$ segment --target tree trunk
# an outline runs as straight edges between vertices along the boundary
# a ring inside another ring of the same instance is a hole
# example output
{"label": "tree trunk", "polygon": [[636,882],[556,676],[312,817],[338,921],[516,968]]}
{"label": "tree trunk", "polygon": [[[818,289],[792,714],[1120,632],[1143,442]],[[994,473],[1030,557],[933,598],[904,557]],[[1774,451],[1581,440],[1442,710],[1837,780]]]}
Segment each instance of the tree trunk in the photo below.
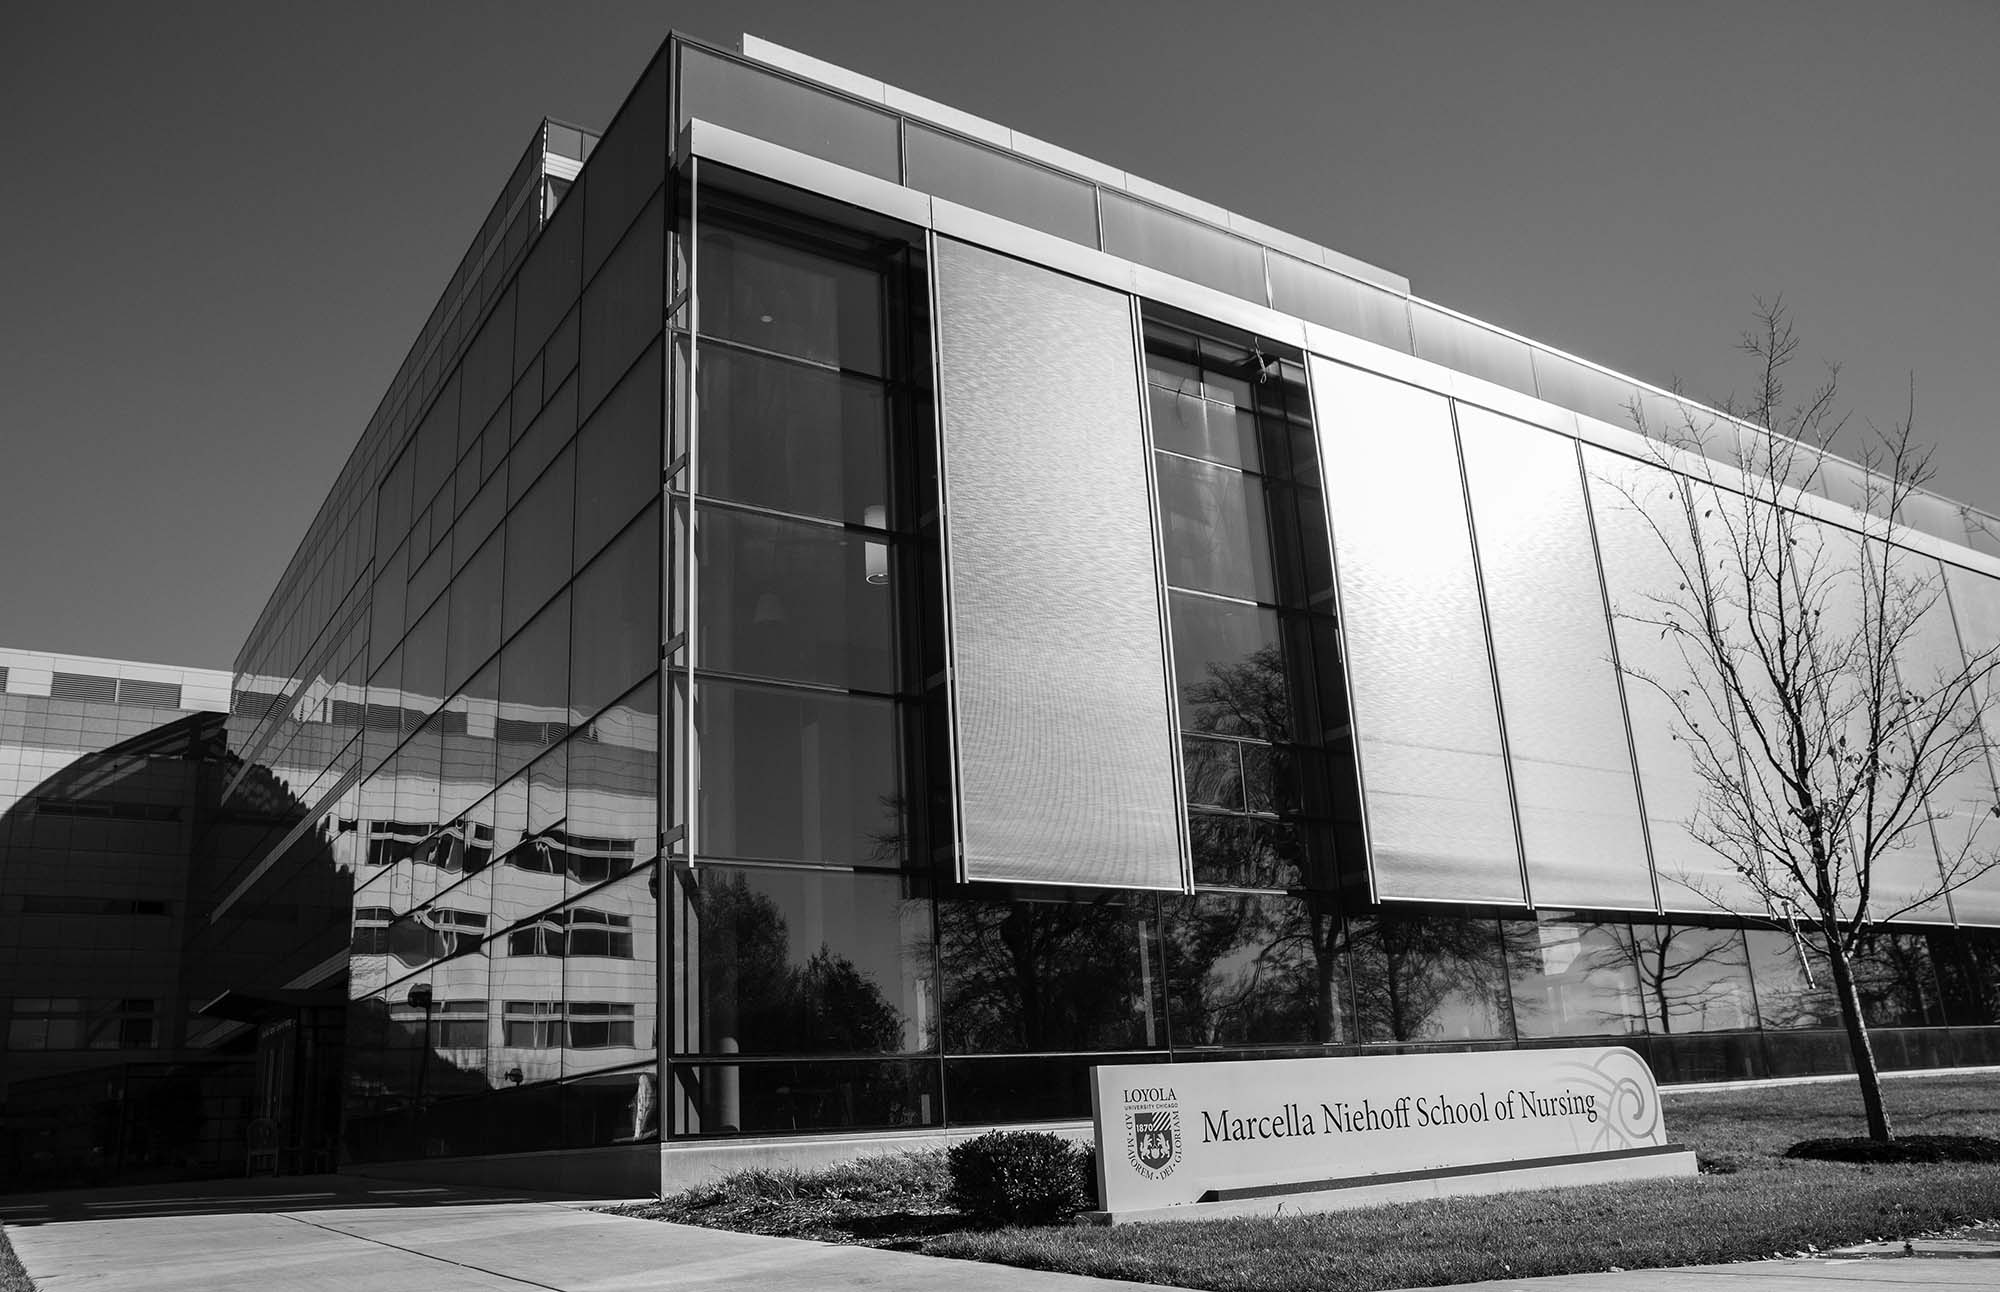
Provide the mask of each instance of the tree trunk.
{"label": "tree trunk", "polygon": [[1885,1143],[1894,1137],[1883,1102],[1876,1062],[1847,955],[1837,936],[1829,936],[1827,950],[1863,1101],[1870,1138]]}

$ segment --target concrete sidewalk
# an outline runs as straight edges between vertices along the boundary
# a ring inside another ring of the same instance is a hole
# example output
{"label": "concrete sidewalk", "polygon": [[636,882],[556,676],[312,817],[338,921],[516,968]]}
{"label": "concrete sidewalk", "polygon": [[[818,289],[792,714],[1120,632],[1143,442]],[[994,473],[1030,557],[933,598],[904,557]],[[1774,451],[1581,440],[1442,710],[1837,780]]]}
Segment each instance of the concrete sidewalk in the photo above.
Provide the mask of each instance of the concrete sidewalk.
{"label": "concrete sidewalk", "polygon": [[525,1292],[638,1292],[642,1289],[756,1288],[760,1292],[817,1292],[841,1287],[916,1292],[947,1286],[958,1292],[1133,1292],[1134,1284],[864,1248],[740,1234],[595,1213],[582,1208],[595,1200],[460,1201],[454,1191],[332,1176],[269,1182],[290,1187],[230,1192],[190,1188],[179,1195],[145,1190],[0,1199],[0,1222],[39,1292]]}
{"label": "concrete sidewalk", "polygon": [[[733,1233],[602,1214],[583,1209],[595,1200],[496,1191],[492,1194],[344,1177],[310,1177],[212,1186],[0,1198],[0,1223],[40,1292],[473,1292],[592,1292],[753,1287],[760,1292],[821,1292],[826,1289],[926,1290],[949,1286],[954,1292],[1127,1292],[1141,1285],[875,1249]],[[1948,1239],[1919,1240],[1907,1256],[1901,1243],[1873,1245],[1814,1258],[1679,1269],[1624,1271],[1459,1285],[1459,1292],[1862,1292],[1866,1289],[2000,1288],[2000,1227]]]}

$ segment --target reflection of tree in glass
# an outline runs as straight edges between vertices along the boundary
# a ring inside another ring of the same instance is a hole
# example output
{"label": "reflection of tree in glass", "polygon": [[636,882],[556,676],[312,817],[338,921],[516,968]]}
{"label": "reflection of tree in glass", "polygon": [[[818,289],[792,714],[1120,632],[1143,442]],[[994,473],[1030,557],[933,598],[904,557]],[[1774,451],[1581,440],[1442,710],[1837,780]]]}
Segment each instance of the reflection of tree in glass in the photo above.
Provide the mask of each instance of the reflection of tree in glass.
{"label": "reflection of tree in glass", "polygon": [[1206,678],[1182,685],[1183,699],[1196,710],[1193,729],[1270,741],[1285,741],[1292,736],[1292,708],[1282,648],[1276,643],[1262,646],[1234,663],[1210,662]]}
{"label": "reflection of tree in glass", "polygon": [[1184,741],[1184,761],[1187,797],[1190,803],[1236,806],[1241,802],[1241,772],[1237,745],[1233,742],[1194,738]]}
{"label": "reflection of tree in glass", "polygon": [[1208,895],[1186,901],[1165,925],[1170,961],[1169,991],[1177,1037],[1196,1044],[1315,1043],[1336,1044],[1354,1040],[1346,1017],[1344,959],[1347,927],[1328,895]]}
{"label": "reflection of tree in glass", "polygon": [[[1736,932],[1689,926],[1633,926],[1620,923],[1590,926],[1607,937],[1593,941],[1591,955],[1632,970],[1646,1003],[1649,1021],[1664,1034],[1674,1033],[1677,1025],[1692,1022],[1694,1032],[1717,1027],[1745,1027],[1751,1024],[1743,1008],[1745,963]],[[1709,1021],[1712,1010],[1718,1019]]]}
{"label": "reflection of tree in glass", "polygon": [[1940,1020],[1933,1018],[1936,996],[1927,946],[1920,935],[1888,933],[1878,929],[1857,950],[1854,959],[1854,977],[1864,1014],[1872,1026],[1919,1026]]}
{"label": "reflection of tree in glass", "polygon": [[1436,1039],[1448,1035],[1447,1024],[1455,1012],[1462,1040],[1507,1036],[1507,977],[1494,927],[1491,921],[1419,916],[1382,918],[1355,932],[1352,939],[1353,973],[1361,1034],[1366,1037],[1399,1040]]}
{"label": "reflection of tree in glass", "polygon": [[957,1052],[1005,1052],[1120,1048],[1151,1044],[1148,949],[1132,909],[1115,902],[991,902],[948,900],[938,904],[938,932],[946,993],[944,1021],[946,1047]]}
{"label": "reflection of tree in glass", "polygon": [[684,880],[698,933],[705,1048],[714,1051],[727,1039],[745,1052],[899,1052],[903,1049],[904,1019],[869,976],[824,943],[801,964],[792,964],[788,923],[771,897],[752,890],[743,874],[719,877],[712,875]]}

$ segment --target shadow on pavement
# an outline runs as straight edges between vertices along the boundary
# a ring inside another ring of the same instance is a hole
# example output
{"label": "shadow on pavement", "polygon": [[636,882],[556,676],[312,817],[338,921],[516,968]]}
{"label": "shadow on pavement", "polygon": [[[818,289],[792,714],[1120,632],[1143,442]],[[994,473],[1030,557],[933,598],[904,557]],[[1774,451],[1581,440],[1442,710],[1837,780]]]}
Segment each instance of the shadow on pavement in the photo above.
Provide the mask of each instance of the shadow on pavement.
{"label": "shadow on pavement", "polygon": [[283,1212],[533,1202],[577,1204],[616,1201],[575,1195],[514,1189],[455,1186],[344,1175],[315,1175],[54,1191],[38,1194],[0,1195],[0,1224],[19,1226],[98,1219]]}

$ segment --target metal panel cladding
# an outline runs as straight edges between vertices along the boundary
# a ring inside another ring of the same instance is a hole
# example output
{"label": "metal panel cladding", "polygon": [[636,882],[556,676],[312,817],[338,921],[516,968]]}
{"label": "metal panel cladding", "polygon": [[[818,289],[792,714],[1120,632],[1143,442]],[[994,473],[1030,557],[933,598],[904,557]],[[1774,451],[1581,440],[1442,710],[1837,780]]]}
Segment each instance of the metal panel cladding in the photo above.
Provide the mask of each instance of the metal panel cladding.
{"label": "metal panel cladding", "polygon": [[1137,353],[1128,297],[960,243],[940,239],[936,258],[942,394],[941,465],[954,696],[962,874],[969,879],[1179,890],[1184,887],[1182,816],[1164,646]]}
{"label": "metal panel cladding", "polygon": [[1311,371],[1341,596],[1373,870],[1378,897],[1517,904],[1525,900],[1494,685],[1452,417],[1447,398],[1314,356]]}
{"label": "metal panel cladding", "polygon": [[1476,531],[1531,892],[1537,906],[1653,908],[1655,897],[1618,676],[1575,440],[1469,405],[1458,405],[1459,430]]}
{"label": "metal panel cladding", "polygon": [[1758,910],[1757,902],[1728,864],[1700,842],[1694,824],[1704,811],[1704,789],[1687,744],[1681,739],[1682,719],[1669,695],[1680,694],[1696,707],[1707,694],[1692,661],[1660,623],[1689,600],[1688,583],[1702,569],[1686,507],[1687,480],[1663,468],[1584,443],[1582,453],[1621,668],[1627,671],[1626,693],[1635,758],[1641,781],[1660,901],[1668,911]]}

